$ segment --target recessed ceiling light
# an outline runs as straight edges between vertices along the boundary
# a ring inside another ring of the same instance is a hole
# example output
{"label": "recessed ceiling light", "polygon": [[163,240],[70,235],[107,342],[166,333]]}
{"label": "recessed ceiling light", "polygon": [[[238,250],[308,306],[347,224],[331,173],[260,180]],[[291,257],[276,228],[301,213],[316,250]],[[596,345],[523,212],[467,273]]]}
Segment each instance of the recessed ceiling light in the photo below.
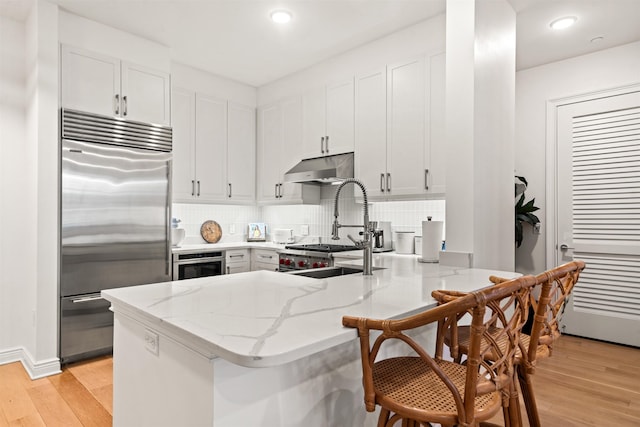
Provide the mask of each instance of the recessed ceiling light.
{"label": "recessed ceiling light", "polygon": [[277,23],[287,23],[291,20],[292,16],[292,15],[289,11],[283,10],[277,10],[272,12],[270,16],[271,16],[272,21],[273,21]]}
{"label": "recessed ceiling light", "polygon": [[573,16],[566,16],[568,17],[563,17],[555,20],[550,23],[550,27],[555,30],[558,30],[567,28],[571,26],[577,21],[577,17]]}

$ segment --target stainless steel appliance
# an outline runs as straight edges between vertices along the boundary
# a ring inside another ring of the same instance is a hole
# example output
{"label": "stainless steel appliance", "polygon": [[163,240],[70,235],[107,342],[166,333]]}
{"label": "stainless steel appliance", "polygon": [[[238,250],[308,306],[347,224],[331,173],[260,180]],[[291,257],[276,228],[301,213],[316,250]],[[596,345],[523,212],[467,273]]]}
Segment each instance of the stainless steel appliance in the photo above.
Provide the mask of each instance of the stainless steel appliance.
{"label": "stainless steel appliance", "polygon": [[315,183],[326,184],[340,182],[354,176],[354,152],[324,156],[315,158],[305,159],[300,162],[284,174],[284,178],[285,182],[305,183]]}
{"label": "stainless steel appliance", "polygon": [[225,253],[222,251],[211,252],[194,251],[173,254],[173,280],[181,280],[202,277],[214,276],[224,274],[225,268]]}
{"label": "stainless steel appliance", "polygon": [[59,351],[61,362],[66,363],[110,352],[113,340],[113,316],[109,309],[109,303],[101,298],[100,291],[104,289],[166,281],[171,279],[170,206],[171,158],[172,132],[171,128],[70,110],[62,109],[61,172],[61,215],[60,306]]}
{"label": "stainless steel appliance", "polygon": [[387,221],[371,221],[375,230],[374,243],[373,248],[373,252],[388,252],[393,250],[392,239],[391,222]]}
{"label": "stainless steel appliance", "polygon": [[297,245],[286,245],[284,250],[279,250],[279,271],[286,272],[316,268],[333,267],[333,253],[358,250],[354,245],[320,244],[299,244]]}

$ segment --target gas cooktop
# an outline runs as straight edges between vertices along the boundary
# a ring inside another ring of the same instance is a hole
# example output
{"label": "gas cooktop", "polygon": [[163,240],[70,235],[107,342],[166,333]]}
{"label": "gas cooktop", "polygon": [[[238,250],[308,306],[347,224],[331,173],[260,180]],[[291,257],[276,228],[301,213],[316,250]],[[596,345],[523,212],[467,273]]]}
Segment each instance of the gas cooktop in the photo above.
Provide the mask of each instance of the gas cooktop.
{"label": "gas cooktop", "polygon": [[358,250],[357,246],[351,245],[325,244],[299,244],[297,245],[289,245],[285,246],[285,249],[312,251],[327,253],[349,251]]}

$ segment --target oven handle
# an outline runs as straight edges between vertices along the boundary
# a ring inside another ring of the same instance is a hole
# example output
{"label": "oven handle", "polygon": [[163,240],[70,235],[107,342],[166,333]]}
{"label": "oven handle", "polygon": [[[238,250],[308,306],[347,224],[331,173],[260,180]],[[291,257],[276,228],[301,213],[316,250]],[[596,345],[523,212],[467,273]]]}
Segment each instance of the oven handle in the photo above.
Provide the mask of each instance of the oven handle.
{"label": "oven handle", "polygon": [[179,260],[174,262],[174,264],[179,265],[185,265],[198,264],[214,262],[221,262],[225,259],[222,257],[211,257],[209,258],[202,258],[183,260]]}

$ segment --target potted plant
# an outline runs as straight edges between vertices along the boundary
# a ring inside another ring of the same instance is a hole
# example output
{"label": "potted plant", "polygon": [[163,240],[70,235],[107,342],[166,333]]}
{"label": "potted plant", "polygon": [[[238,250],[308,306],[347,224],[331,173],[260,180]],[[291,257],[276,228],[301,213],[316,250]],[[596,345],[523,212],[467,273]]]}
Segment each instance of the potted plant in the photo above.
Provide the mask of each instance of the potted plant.
{"label": "potted plant", "polygon": [[515,176],[518,182],[515,183],[515,197],[519,197],[515,205],[515,242],[517,247],[521,246],[523,238],[523,223],[527,223],[534,227],[540,223],[539,217],[532,213],[540,209],[534,205],[536,199],[534,198],[525,203],[525,191],[528,185],[527,180],[521,176]]}

